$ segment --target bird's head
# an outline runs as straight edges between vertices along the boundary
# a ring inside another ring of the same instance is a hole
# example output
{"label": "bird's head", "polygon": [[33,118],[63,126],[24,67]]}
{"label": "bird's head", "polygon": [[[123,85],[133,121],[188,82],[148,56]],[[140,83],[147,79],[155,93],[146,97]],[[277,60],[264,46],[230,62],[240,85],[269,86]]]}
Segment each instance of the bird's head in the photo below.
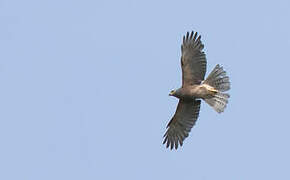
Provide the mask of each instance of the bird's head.
{"label": "bird's head", "polygon": [[171,90],[169,94],[169,96],[174,96],[176,92],[176,90]]}

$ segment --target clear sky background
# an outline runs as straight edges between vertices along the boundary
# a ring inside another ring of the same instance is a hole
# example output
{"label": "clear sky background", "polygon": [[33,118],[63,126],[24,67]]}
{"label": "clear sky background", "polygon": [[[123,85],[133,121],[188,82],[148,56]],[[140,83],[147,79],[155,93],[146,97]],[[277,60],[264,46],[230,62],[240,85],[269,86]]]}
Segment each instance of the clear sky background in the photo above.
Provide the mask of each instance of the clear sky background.
{"label": "clear sky background", "polygon": [[[135,179],[146,180],[150,179],[238,180],[290,180],[290,154],[289,81],[290,55],[290,1],[254,1],[250,0],[236,1],[225,0],[213,1],[130,1],[88,0],[76,1],[0,0],[0,180],[68,180]],[[168,96],[169,90],[181,86],[180,48],[182,37],[187,31],[196,30],[201,34],[208,60],[208,72],[217,64],[222,64],[227,71],[232,83],[231,96],[228,107],[223,114],[218,114],[203,101],[199,119],[181,149],[171,151],[162,146],[162,138],[167,124],[175,111],[177,99]]]}

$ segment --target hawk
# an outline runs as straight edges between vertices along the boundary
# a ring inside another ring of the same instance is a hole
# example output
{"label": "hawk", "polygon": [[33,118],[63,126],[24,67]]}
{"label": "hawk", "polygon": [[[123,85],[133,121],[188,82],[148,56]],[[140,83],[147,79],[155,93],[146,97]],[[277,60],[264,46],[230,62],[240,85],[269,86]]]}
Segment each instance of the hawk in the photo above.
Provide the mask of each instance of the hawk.
{"label": "hawk", "polygon": [[164,135],[164,139],[163,143],[168,147],[177,149],[179,145],[183,146],[183,141],[187,138],[199,115],[201,100],[203,100],[219,113],[223,112],[228,102],[229,94],[224,92],[230,90],[230,85],[229,78],[223,68],[218,63],[205,80],[204,79],[206,71],[207,62],[205,53],[203,51],[204,46],[201,41],[201,36],[192,31],[191,33],[187,32],[185,36],[183,36],[183,42],[181,46],[181,50],[182,54],[181,57],[182,79],[182,87],[170,92],[169,96],[173,96],[179,99],[176,111],[174,115],[168,124],[166,132]]}

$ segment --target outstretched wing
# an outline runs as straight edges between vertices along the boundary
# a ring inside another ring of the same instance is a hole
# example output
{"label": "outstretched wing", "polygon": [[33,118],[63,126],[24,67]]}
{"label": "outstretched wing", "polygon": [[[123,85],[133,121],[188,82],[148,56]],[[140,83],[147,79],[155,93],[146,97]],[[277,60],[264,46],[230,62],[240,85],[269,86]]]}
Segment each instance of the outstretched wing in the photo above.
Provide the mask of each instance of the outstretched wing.
{"label": "outstretched wing", "polygon": [[201,50],[203,50],[204,46],[201,41],[201,36],[197,37],[197,33],[198,32],[194,33],[193,34],[193,30],[189,36],[189,32],[187,32],[186,36],[183,36],[183,43],[181,47],[182,54],[181,58],[182,76],[182,85],[183,87],[196,84],[200,84],[203,79],[204,81],[204,77],[206,72],[206,58],[205,53]]}
{"label": "outstretched wing", "polygon": [[188,137],[189,133],[194,125],[199,115],[200,106],[201,100],[190,100],[192,101],[179,100],[179,102],[175,113],[173,117],[167,126],[168,129],[164,135],[164,139],[163,144],[167,143],[166,144],[166,148],[170,147],[172,150],[174,146],[177,150],[179,143],[181,147],[185,138]]}

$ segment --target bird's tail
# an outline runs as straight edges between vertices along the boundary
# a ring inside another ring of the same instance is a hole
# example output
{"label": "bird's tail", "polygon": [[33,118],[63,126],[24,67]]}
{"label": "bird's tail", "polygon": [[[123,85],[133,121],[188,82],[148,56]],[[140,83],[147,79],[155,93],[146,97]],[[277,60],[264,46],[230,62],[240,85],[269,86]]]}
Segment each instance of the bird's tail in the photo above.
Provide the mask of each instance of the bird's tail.
{"label": "bird's tail", "polygon": [[229,78],[226,74],[226,73],[220,65],[218,65],[220,64],[216,65],[212,72],[209,75],[205,81],[203,81],[203,84],[206,84],[214,88],[214,89],[218,91],[214,93],[214,95],[204,99],[210,106],[214,108],[214,110],[218,112],[219,113],[223,112],[226,107],[226,106],[228,102],[228,98],[231,96],[227,93],[222,93],[229,90],[230,89],[230,85]]}

